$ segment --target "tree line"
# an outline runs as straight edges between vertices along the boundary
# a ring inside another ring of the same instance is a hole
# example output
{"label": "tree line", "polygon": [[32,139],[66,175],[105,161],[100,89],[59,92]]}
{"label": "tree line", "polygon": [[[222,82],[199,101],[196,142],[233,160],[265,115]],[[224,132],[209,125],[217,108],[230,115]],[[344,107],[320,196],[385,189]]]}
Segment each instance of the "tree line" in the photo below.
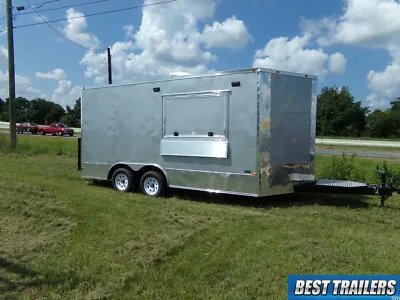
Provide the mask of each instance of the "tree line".
{"label": "tree line", "polygon": [[[39,124],[49,124],[55,122],[59,122],[64,123],[71,127],[80,127],[81,104],[81,98],[77,99],[73,107],[66,106],[66,110],[60,105],[48,100],[37,98],[31,100],[21,97],[15,99],[16,117],[16,123],[31,122]],[[9,122],[9,103],[8,98],[6,100],[0,99],[0,121]]]}
{"label": "tree line", "polygon": [[390,108],[383,110],[375,110],[371,111],[368,107],[363,107],[360,101],[355,101],[348,87],[343,87],[339,88],[335,86],[333,87],[326,87],[321,90],[317,97],[317,125],[316,123],[317,136],[357,137],[394,138],[400,137],[400,97],[392,101]]}
{"label": "tree line", "polygon": [[[317,96],[317,122],[316,124],[317,136],[360,137],[391,138],[396,138],[400,137],[400,97],[391,102],[391,108],[384,110],[376,110],[372,111],[368,108],[362,106],[360,101],[355,100],[348,87],[345,86],[341,87],[332,86],[334,87],[324,87]],[[81,98],[77,99],[73,107],[67,106],[65,110],[61,105],[55,103],[44,99],[38,98],[31,100],[20,97],[15,100],[16,108],[16,119],[17,123],[28,121],[40,124],[56,122],[61,122],[73,127],[80,127],[81,105]],[[8,108],[8,99],[4,100],[0,99],[0,121],[9,121]]]}

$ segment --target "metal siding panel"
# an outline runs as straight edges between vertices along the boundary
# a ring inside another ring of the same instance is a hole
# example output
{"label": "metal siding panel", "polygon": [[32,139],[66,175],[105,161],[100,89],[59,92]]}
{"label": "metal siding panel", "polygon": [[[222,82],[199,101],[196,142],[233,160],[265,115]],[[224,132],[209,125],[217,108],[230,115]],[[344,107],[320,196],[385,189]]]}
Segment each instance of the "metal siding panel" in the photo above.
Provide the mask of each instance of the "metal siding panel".
{"label": "metal siding panel", "polygon": [[[85,164],[98,162],[111,164],[116,158],[117,132],[118,106],[117,107],[119,93],[111,89],[106,92],[103,90],[83,90],[81,101],[82,115],[81,135],[82,163],[83,167],[82,172],[82,176],[91,176],[94,174],[85,168]],[[103,176],[102,173],[95,177]],[[115,101],[108,101],[112,99]]]}
{"label": "metal siding panel", "polygon": [[168,175],[172,186],[194,188],[206,191],[211,191],[225,192],[237,194],[258,195],[257,189],[258,185],[258,177],[244,174],[234,174],[222,172],[205,172],[197,170],[183,170],[167,169]]}
{"label": "metal siding panel", "polygon": [[293,188],[293,180],[313,179],[314,170],[313,168],[314,156],[311,155],[313,142],[312,133],[313,127],[312,122],[314,94],[313,91],[313,79],[297,76],[277,74],[272,74],[271,87],[272,85],[271,102],[271,133],[270,162],[270,187],[291,192]]}
{"label": "metal siding panel", "polygon": [[291,76],[273,74],[272,79],[271,110],[272,114],[271,135],[271,160],[273,165],[279,165],[289,163],[296,163],[310,160],[309,159],[311,116],[312,81],[306,78],[295,77]]}
{"label": "metal siding panel", "polygon": [[107,164],[83,163],[82,166],[82,177],[86,178],[90,178],[102,180],[107,180],[107,177],[108,173],[112,166],[111,164]]}
{"label": "metal siding panel", "polygon": [[316,123],[317,103],[318,87],[317,80],[313,79],[312,82],[312,94],[311,115],[311,119],[310,140],[310,150],[309,174],[312,175],[312,179],[314,179],[315,165],[315,151],[316,129]]}
{"label": "metal siding panel", "polygon": [[259,190],[261,195],[267,195],[274,192],[270,190],[269,182],[270,156],[270,133],[271,121],[270,117],[271,111],[271,74],[266,72],[259,72],[259,80],[258,84],[259,88],[259,118],[260,122],[259,127],[259,172],[259,179],[260,181],[259,186]]}

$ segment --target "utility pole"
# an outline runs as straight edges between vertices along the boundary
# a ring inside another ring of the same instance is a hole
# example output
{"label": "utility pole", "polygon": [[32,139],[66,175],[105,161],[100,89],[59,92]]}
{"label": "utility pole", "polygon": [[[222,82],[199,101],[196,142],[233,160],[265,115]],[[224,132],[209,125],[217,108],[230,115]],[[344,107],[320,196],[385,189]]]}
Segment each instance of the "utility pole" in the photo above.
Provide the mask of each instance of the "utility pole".
{"label": "utility pole", "polygon": [[15,102],[15,76],[14,53],[13,25],[12,4],[12,0],[6,0],[6,6],[7,26],[8,48],[8,66],[9,88],[9,115],[10,137],[10,144],[11,148],[15,148],[17,144],[16,133],[16,125]]}
{"label": "utility pole", "polygon": [[107,48],[108,66],[108,78],[109,84],[112,84],[112,72],[111,55],[111,51],[110,47]]}

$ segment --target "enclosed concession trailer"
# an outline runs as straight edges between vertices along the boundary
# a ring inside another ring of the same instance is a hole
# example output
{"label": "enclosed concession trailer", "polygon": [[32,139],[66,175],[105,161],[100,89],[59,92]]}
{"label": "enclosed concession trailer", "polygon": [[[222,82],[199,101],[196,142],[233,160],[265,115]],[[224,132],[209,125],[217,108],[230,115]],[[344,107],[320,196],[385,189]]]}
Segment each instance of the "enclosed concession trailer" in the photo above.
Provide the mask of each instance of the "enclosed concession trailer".
{"label": "enclosed concession trailer", "polygon": [[314,157],[316,101],[316,76],[258,68],[195,76],[176,77],[162,80],[87,88],[83,88],[81,100],[81,135],[79,160],[82,177],[86,179],[111,180],[115,190],[124,192],[138,190],[147,195],[162,196],[168,187],[254,196],[263,196],[292,193],[295,182],[314,181]]}

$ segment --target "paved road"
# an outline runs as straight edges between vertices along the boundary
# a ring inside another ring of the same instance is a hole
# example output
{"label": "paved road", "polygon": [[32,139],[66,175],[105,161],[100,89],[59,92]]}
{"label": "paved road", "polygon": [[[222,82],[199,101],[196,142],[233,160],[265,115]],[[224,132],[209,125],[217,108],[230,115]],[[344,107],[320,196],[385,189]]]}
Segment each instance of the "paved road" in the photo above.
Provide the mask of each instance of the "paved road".
{"label": "paved road", "polygon": [[316,138],[315,142],[319,145],[338,145],[359,146],[384,147],[400,148],[400,141],[374,140],[369,140],[347,139],[338,139],[320,138]]}
{"label": "paved road", "polygon": [[364,157],[382,158],[393,159],[400,159],[400,153],[389,152],[373,151],[353,150],[330,149],[316,149],[316,153],[318,154],[331,155],[342,155],[342,153],[346,153],[344,154],[349,155],[356,154],[357,156]]}

